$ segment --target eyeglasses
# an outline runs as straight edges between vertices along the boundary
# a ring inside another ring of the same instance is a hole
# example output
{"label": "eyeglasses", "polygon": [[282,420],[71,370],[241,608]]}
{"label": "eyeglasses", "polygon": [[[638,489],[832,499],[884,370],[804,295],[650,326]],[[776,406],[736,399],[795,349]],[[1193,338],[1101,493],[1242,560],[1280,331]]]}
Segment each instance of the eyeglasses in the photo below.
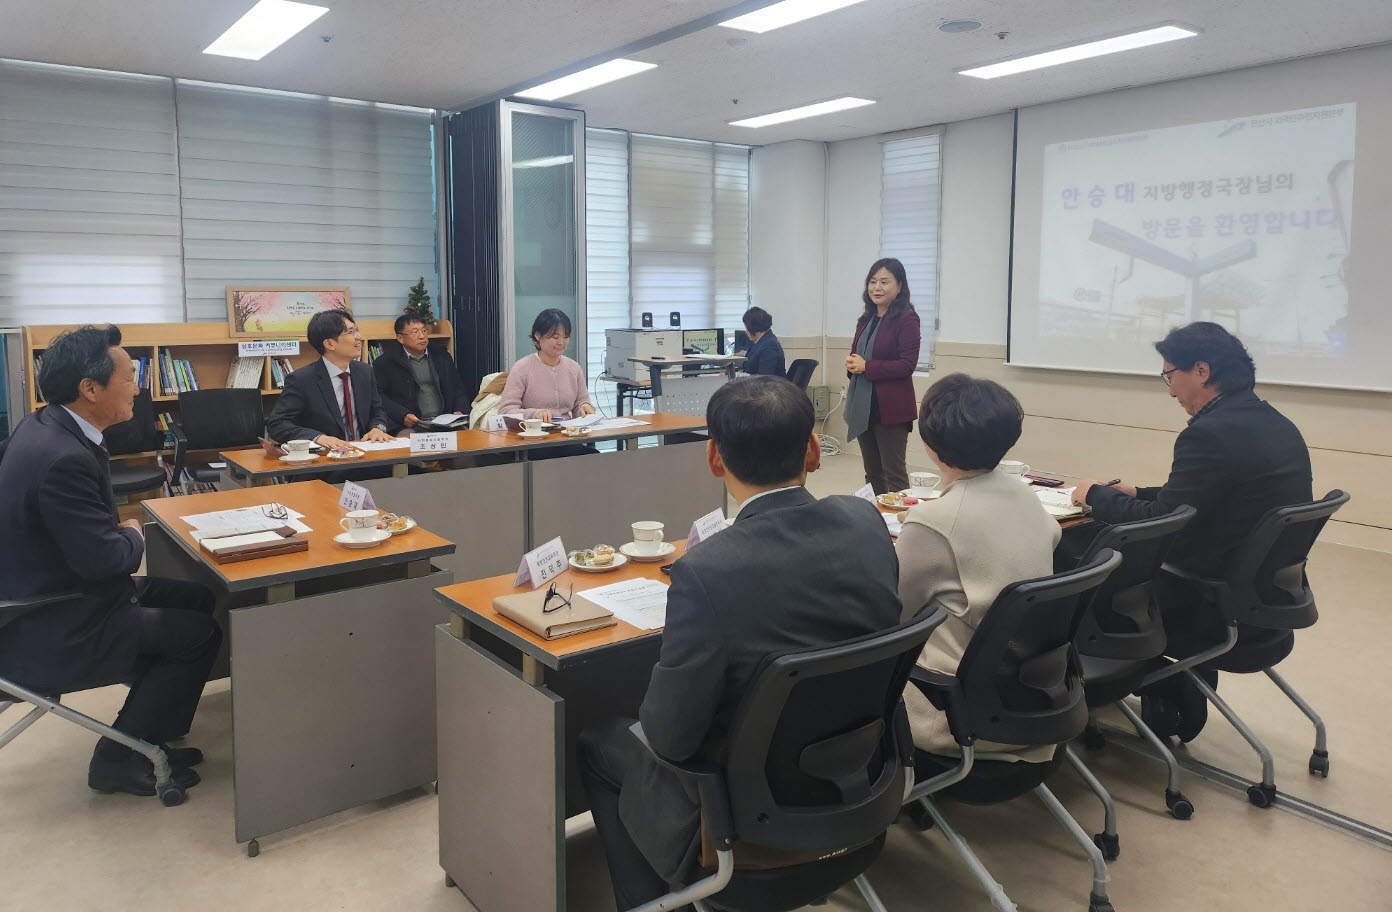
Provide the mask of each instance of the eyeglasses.
{"label": "eyeglasses", "polygon": [[343,331],[339,336],[350,336],[356,338],[360,337],[360,330],[356,327]]}
{"label": "eyeglasses", "polygon": [[279,520],[287,520],[289,517],[288,510],[282,505],[278,503],[273,503],[263,507],[262,512],[269,518]]}
{"label": "eyeglasses", "polygon": [[430,331],[422,327],[417,327],[408,329],[402,331],[401,335],[412,336],[428,336]]}
{"label": "eyeglasses", "polygon": [[1171,375],[1175,372],[1179,370],[1179,368],[1172,368],[1168,370],[1163,370],[1159,373],[1168,388],[1172,385],[1172,379]]}
{"label": "eyeglasses", "polygon": [[[543,603],[542,609],[543,613],[547,613],[564,608],[571,607],[571,598],[573,594],[573,582],[568,591],[563,597],[557,590],[556,582],[553,582],[547,590]],[[553,599],[557,599],[557,604],[551,605]]]}

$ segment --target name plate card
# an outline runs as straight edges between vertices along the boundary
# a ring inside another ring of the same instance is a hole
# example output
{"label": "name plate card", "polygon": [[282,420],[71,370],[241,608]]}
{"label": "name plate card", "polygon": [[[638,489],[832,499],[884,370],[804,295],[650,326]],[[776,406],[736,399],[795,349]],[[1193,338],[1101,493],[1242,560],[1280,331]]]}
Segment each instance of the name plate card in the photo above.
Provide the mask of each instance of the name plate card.
{"label": "name plate card", "polygon": [[246,341],[238,343],[238,356],[296,356],[300,354],[300,342],[296,340],[272,341]]}
{"label": "name plate card", "polygon": [[487,432],[504,432],[508,429],[503,415],[496,413],[488,416],[485,422],[484,429]]}
{"label": "name plate card", "polygon": [[358,484],[351,482],[345,482],[339,503],[340,507],[348,511],[353,511],[367,509],[377,509],[369,490]]}
{"label": "name plate card", "polygon": [[719,508],[700,518],[693,523],[687,539],[687,549],[691,548],[726,528],[725,517]]}
{"label": "name plate card", "polygon": [[556,537],[524,555],[513,583],[515,588],[530,582],[533,589],[537,588],[564,572],[568,567],[567,553],[560,537]]}
{"label": "name plate card", "polygon": [[874,504],[878,504],[872,485],[868,483],[856,491],[854,496],[864,499]]}
{"label": "name plate card", "polygon": [[410,438],[410,454],[451,452],[458,449],[458,443],[457,432],[431,432],[429,433],[413,433]]}

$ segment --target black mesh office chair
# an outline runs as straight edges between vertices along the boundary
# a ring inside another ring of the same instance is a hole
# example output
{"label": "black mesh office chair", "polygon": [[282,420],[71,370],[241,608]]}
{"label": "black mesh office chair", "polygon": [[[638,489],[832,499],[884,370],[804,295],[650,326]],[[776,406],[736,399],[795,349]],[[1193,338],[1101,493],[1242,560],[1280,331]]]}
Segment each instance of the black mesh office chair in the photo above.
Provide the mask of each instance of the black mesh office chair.
{"label": "black mesh office chair", "polygon": [[[127,454],[162,451],[165,436],[155,422],[153,403],[148,390],[141,390],[134,401],[133,416],[130,420],[105,428],[103,442],[109,454],[114,457]],[[110,464],[112,490],[120,496],[160,489],[166,481],[165,469],[158,464],[130,464],[122,460],[113,459]],[[182,456],[176,445],[175,461],[177,465]]]}
{"label": "black mesh office chair", "polygon": [[1309,763],[1310,774],[1328,777],[1329,765],[1325,724],[1312,707],[1273,669],[1293,648],[1295,630],[1312,626],[1319,617],[1305,571],[1309,552],[1326,521],[1351,498],[1337,488],[1318,501],[1272,509],[1262,518],[1232,560],[1228,574],[1222,579],[1205,578],[1165,564],[1162,571],[1187,582],[1210,609],[1218,612],[1227,625],[1226,648],[1206,651],[1170,664],[1146,677],[1144,685],[1182,672],[1228,720],[1259,755],[1262,765],[1262,780],[1248,789],[1249,802],[1258,807],[1268,807],[1276,801],[1273,758],[1259,738],[1193,669],[1197,668],[1234,673],[1264,672],[1316,727],[1316,742]]}
{"label": "black mesh office chair", "polygon": [[[914,667],[911,680],[938,708],[945,711],[962,756],[950,757],[917,752],[918,780],[908,798],[928,814],[919,825],[936,824],[969,867],[997,909],[1010,912],[1016,907],[929,797],[938,794],[967,803],[992,805],[1033,791],[1089,857],[1094,873],[1089,899],[1089,912],[1112,912],[1106,886],[1109,877],[1102,852],[1043,783],[1062,763],[1066,742],[1081,734],[1089,719],[1079,663],[1073,643],[1079,624],[1097,589],[1122,562],[1122,555],[1104,548],[1083,566],[1039,579],[1014,583],[1002,590],[973,634],[954,677]],[[1048,762],[975,761],[973,745],[979,740],[1022,746],[1059,745]]]}
{"label": "black mesh office chair", "polygon": [[[659,763],[696,782],[707,836],[714,847],[716,868],[688,886],[640,907],[639,912],[673,909],[692,902],[698,910],[792,910],[816,902],[853,880],[874,912],[885,910],[864,874],[883,846],[886,831],[897,815],[912,777],[912,742],[901,697],[910,671],[930,634],[947,616],[938,608],[896,628],[840,644],[782,654],[765,661],[741,704],[730,730],[724,763],[670,762],[654,753]],[[643,740],[641,725],[633,725],[633,732]]]}
{"label": "black mesh office chair", "polygon": [[[178,399],[180,420],[172,431],[184,452],[217,450],[256,446],[265,428],[265,418],[261,391],[255,389],[225,388],[181,392]],[[179,472],[185,470],[194,481],[212,483],[219,481],[220,470],[212,468],[206,461],[190,460],[186,463],[176,463],[176,479],[180,477]]]}
{"label": "black mesh office chair", "polygon": [[819,363],[816,359],[795,359],[786,371],[786,378],[802,390],[806,389]]}
{"label": "black mesh office chair", "polygon": [[[1197,512],[1192,506],[1182,505],[1167,515],[1104,527],[1078,562],[1083,566],[1108,549],[1121,555],[1122,561],[1095,593],[1090,606],[1083,616],[1074,643],[1079,656],[1090,719],[1083,743],[1095,751],[1106,743],[1094,720],[1096,709],[1115,704],[1142,737],[1165,758],[1169,775],[1164,801],[1173,816],[1182,820],[1192,816],[1193,806],[1180,790],[1178,764],[1166,744],[1123,702],[1153,668],[1153,661],[1164,653],[1166,639],[1160,612],[1151,585],[1175,536],[1186,526]],[[1101,800],[1104,808],[1104,828],[1092,837],[1108,861],[1117,859],[1120,849],[1114,806],[1106,790],[1069,745],[1064,750],[1066,759]]]}
{"label": "black mesh office chair", "polygon": [[[81,713],[60,704],[61,694],[41,694],[6,678],[6,669],[0,668],[0,715],[17,703],[27,703],[33,707],[28,713],[0,734],[0,748],[4,747],[45,714],[50,713],[78,725],[99,736],[111,739],[147,757],[154,766],[156,794],[164,806],[173,807],[184,802],[185,792],[172,781],[172,771],[165,753],[160,747],[131,737]],[[65,593],[51,596],[40,596],[14,600],[0,600],[0,625],[32,610],[42,610],[80,597],[81,593]]]}

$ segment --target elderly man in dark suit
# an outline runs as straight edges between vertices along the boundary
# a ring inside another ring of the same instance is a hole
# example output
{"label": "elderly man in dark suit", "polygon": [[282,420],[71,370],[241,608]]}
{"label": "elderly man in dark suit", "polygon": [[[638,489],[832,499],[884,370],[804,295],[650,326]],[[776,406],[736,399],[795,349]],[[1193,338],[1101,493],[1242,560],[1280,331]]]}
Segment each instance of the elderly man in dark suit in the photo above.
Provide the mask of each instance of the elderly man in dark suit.
{"label": "elderly man in dark suit", "polygon": [[[652,747],[663,756],[682,761],[702,751],[718,756],[735,711],[763,660],[776,653],[844,641],[894,627],[899,621],[898,562],[885,525],[874,505],[858,498],[837,496],[818,501],[801,485],[821,461],[813,411],[807,396],[782,377],[759,376],[727,383],[711,397],[707,411],[709,468],[740,506],[733,526],[700,544],[673,565],[659,664],[654,669],[639,716]],[[693,788],[653,760],[628,730],[632,720],[613,720],[583,731],[579,745],[579,767],[606,853],[619,909],[628,909],[659,896],[691,873],[699,851],[699,805]]]}
{"label": "elderly man in dark suit", "polygon": [[[139,521],[119,522],[102,437],[105,428],[130,419],[137,388],[130,358],[121,347],[120,329],[86,327],[62,335],[45,351],[38,381],[47,403],[22,422],[0,452],[0,598],[13,599],[78,591],[78,598],[30,610],[0,627],[0,674],[41,693],[63,693],[128,681],[132,687],[113,727],[136,738],[159,745],[187,733],[223,635],[212,616],[213,596],[205,587],[189,582],[132,577],[142,561],[144,542]],[[155,793],[153,768],[146,758],[111,740],[101,739],[89,765],[89,787],[102,792]],[[177,784],[186,789],[200,781],[191,767],[203,759],[197,748],[166,749]]]}
{"label": "elderly man in dark suit", "polygon": [[[1141,487],[1085,481],[1074,488],[1073,501],[1090,505],[1094,519],[1113,524],[1165,515],[1181,504],[1192,505],[1198,513],[1175,540],[1167,556],[1168,563],[1209,578],[1225,576],[1231,558],[1265,513],[1270,509],[1313,500],[1309,451],[1297,427],[1287,418],[1254,393],[1255,364],[1241,341],[1216,323],[1196,322],[1172,331],[1154,346],[1163,359],[1162,374],[1171,394],[1192,418],[1175,441],[1171,475],[1162,487]],[[1180,580],[1162,573],[1155,582],[1156,597],[1163,613],[1170,657],[1186,657],[1223,641],[1224,621]],[[1198,734],[1206,717],[1206,702],[1188,680],[1178,676],[1164,683],[1166,695],[1178,701],[1182,717],[1176,725],[1161,725],[1189,741]]]}
{"label": "elderly man in dark suit", "polygon": [[423,421],[441,415],[465,415],[470,404],[455,365],[447,350],[430,347],[429,330],[417,315],[403,314],[396,319],[393,330],[401,347],[383,353],[372,366],[392,432],[412,429]]}
{"label": "elderly man in dark suit", "polygon": [[387,431],[388,421],[371,367],[361,361],[362,341],[351,314],[344,310],[329,310],[313,315],[307,329],[308,341],[321,358],[287,375],[281,396],[266,421],[269,437],[279,442],[296,439],[310,439],[327,448],[342,447],[355,440],[384,441],[391,439]]}

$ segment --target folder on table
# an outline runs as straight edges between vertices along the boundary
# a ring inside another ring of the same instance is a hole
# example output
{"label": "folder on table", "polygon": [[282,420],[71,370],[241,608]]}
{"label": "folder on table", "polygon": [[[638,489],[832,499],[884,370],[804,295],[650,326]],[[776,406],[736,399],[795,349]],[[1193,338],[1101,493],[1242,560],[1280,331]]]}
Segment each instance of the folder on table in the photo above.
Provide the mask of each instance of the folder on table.
{"label": "folder on table", "polygon": [[493,604],[495,611],[545,639],[553,639],[615,625],[617,622],[612,612],[575,595],[571,597],[571,605],[548,612],[542,611],[547,589],[542,588],[531,592],[495,597]]}

